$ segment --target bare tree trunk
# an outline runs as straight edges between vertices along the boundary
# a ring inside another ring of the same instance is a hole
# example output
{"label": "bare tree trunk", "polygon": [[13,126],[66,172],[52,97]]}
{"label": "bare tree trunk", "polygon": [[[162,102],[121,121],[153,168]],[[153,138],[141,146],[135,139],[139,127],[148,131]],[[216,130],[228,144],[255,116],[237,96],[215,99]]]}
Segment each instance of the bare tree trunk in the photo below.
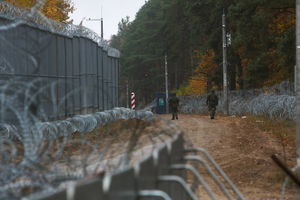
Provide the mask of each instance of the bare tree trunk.
{"label": "bare tree trunk", "polygon": [[296,62],[297,66],[296,69],[297,73],[295,77],[296,77],[297,81],[296,85],[297,87],[296,92],[297,96],[296,111],[296,118],[297,126],[296,141],[297,154],[298,158],[297,161],[298,167],[300,164],[300,122],[299,124],[300,116],[300,89],[299,91],[300,85],[299,79],[300,81],[300,0],[296,0],[296,8],[297,16],[296,35]]}

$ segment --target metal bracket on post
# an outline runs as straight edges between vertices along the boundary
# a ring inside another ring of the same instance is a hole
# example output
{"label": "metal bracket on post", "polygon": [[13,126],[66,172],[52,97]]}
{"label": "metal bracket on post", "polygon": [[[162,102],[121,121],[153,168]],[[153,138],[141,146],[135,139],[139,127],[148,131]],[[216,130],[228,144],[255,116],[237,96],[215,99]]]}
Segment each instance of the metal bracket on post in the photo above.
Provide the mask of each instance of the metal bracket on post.
{"label": "metal bracket on post", "polygon": [[159,176],[158,181],[163,182],[175,182],[181,185],[190,197],[193,200],[198,200],[197,196],[194,194],[192,190],[188,187],[186,182],[181,177],[172,175],[167,175],[163,176]]}
{"label": "metal bracket on post", "polygon": [[165,200],[172,200],[170,196],[166,193],[162,191],[158,190],[142,190],[138,192],[138,196],[141,197],[159,197]]}
{"label": "metal bracket on post", "polygon": [[203,185],[204,190],[205,190],[212,200],[217,200],[217,198],[209,186],[205,181],[198,171],[192,166],[187,164],[173,164],[175,165],[171,165],[171,169],[174,170],[188,170],[192,172],[197,179],[198,182]]}
{"label": "metal bracket on post", "polygon": [[214,159],[205,149],[201,148],[194,148],[190,149],[186,149],[186,153],[192,153],[190,152],[199,153],[203,153],[206,157],[211,163],[223,178],[229,185],[235,193],[236,193],[240,200],[245,200],[245,197],[243,195],[235,185],[229,178],[219,165],[217,163]]}
{"label": "metal bracket on post", "polygon": [[196,161],[202,164],[214,181],[227,198],[227,199],[232,200],[234,199],[227,190],[224,184],[219,180],[215,174],[210,168],[208,164],[199,156],[185,156],[185,158],[184,159],[188,161]]}

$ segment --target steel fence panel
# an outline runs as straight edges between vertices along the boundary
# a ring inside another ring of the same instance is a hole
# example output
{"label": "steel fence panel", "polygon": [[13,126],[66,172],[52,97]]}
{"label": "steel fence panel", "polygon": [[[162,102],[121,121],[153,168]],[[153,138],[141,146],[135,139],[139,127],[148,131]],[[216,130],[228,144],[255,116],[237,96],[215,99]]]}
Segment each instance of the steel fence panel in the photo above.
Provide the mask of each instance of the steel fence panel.
{"label": "steel fence panel", "polygon": [[170,163],[172,164],[176,164],[181,163],[183,162],[184,152],[185,154],[184,149],[184,140],[182,135],[183,134],[179,135],[177,139],[171,144],[171,150]]}
{"label": "steel fence panel", "polygon": [[[1,81],[5,81],[11,78],[17,78],[25,81],[29,83],[35,80],[37,88],[44,87],[45,89],[36,97],[36,101],[42,106],[38,110],[49,119],[56,119],[79,113],[85,112],[90,108],[99,110],[103,110],[111,108],[117,105],[116,84],[118,71],[115,68],[116,63],[115,58],[108,58],[108,49],[111,56],[119,56],[118,52],[108,47],[101,43],[102,46],[93,39],[86,37],[79,37],[51,31],[31,23],[25,23],[10,29],[1,31],[0,41],[0,63],[7,63],[13,67],[11,73],[0,73],[0,77]],[[7,24],[12,21],[0,16],[0,24]],[[15,119],[15,115],[11,118]]]}
{"label": "steel fence panel", "polygon": [[[26,76],[21,76],[19,75],[26,74],[26,68],[25,70],[23,66],[22,68],[22,63],[25,62],[25,56],[22,57],[20,56],[20,51],[17,51],[15,46],[9,43],[9,41],[15,39],[17,33],[16,32],[11,30],[8,30],[1,33],[0,38],[0,69],[1,85],[4,85],[5,83],[13,78],[17,78],[18,80],[26,78],[24,77]],[[5,102],[5,99],[2,99],[4,97],[2,97],[0,107],[2,112],[1,113],[1,121],[7,123],[11,123],[14,121],[15,115],[12,111],[3,105],[2,106],[2,102]],[[25,42],[23,39],[22,41],[23,46],[25,46]],[[16,59],[19,55],[21,59]],[[5,90],[4,93],[7,93],[7,90]]]}
{"label": "steel fence panel", "polygon": [[[27,27],[21,26],[17,31],[15,30],[8,30],[2,33],[1,36],[1,43],[3,51],[1,53],[1,60],[4,60],[3,59],[10,64],[11,69],[5,68],[1,70],[1,74],[10,74],[14,75],[19,78],[25,78],[22,75],[26,73],[27,65],[27,60],[28,55],[26,55],[24,51],[26,51],[26,41],[24,33],[26,33],[28,29],[25,28]],[[22,37],[18,37],[19,34],[22,34]]]}
{"label": "steel fence panel", "polygon": [[92,95],[92,55],[91,42],[89,41],[85,41],[85,49],[86,63],[85,68],[86,66],[86,84],[87,84],[85,89],[86,91],[86,95],[90,98],[86,98],[87,102],[87,104],[86,109],[87,107],[89,111],[93,106],[93,99],[91,95]]}
{"label": "steel fence panel", "polygon": [[117,77],[116,83],[117,89],[116,93],[117,103],[118,108],[120,104],[119,94],[120,90],[119,80],[120,74],[120,68],[119,61],[120,60],[116,59],[117,66],[117,70],[116,79]]}
{"label": "steel fence panel", "polygon": [[112,64],[112,60],[110,56],[108,56],[108,92],[109,90],[108,95],[109,109],[113,107],[112,98],[112,67],[113,69]]}
{"label": "steel fence panel", "polygon": [[80,38],[80,74],[80,79],[81,93],[81,113],[86,113],[82,108],[86,108],[88,107],[87,96],[87,75],[86,68],[87,70],[87,65],[86,58],[87,60],[86,53],[86,48],[85,50],[86,43],[84,38]]}
{"label": "steel fence panel", "polygon": [[107,53],[105,50],[103,53],[103,81],[104,87],[103,91],[104,95],[104,109],[107,110],[109,108],[108,103],[109,90],[108,87],[108,75],[109,77],[108,71],[109,67],[108,66],[108,58]]}
{"label": "steel fence panel", "polygon": [[[141,190],[149,190],[154,189],[156,188],[156,184],[158,172],[157,169],[158,171],[157,165],[154,164],[154,160],[153,156],[151,156],[146,159],[142,161],[139,165],[139,172],[137,177],[138,185],[138,189]],[[142,198],[143,200],[146,198]]]}
{"label": "steel fence panel", "polygon": [[66,80],[65,75],[66,77],[66,62],[65,42],[65,38],[61,37],[62,36],[57,36],[57,50],[56,48],[57,54],[57,59],[58,79],[58,84],[57,82],[58,90],[58,106],[59,118],[62,118],[66,116],[67,115],[66,110],[66,103],[65,98],[67,93],[66,88]]}
{"label": "steel fence panel", "polygon": [[29,81],[30,81],[34,78],[33,77],[29,75],[33,75],[37,74],[39,69],[35,62],[37,58],[36,57],[39,51],[39,45],[37,41],[38,35],[37,30],[34,29],[30,27],[26,27],[25,33],[26,37],[25,42],[26,40],[25,53],[27,54],[26,59],[27,64],[26,73],[27,77],[25,78]]}
{"label": "steel fence panel", "polygon": [[96,79],[97,71],[96,73],[97,68],[96,57],[96,45],[91,40],[90,43],[90,51],[91,49],[90,55],[90,59],[91,63],[90,68],[91,72],[90,77],[90,96],[89,94],[91,101],[91,109],[94,113],[95,112],[97,96],[96,89]]}
{"label": "steel fence panel", "polygon": [[82,89],[81,91],[80,68],[80,40],[78,37],[74,37],[72,40],[73,46],[72,50],[73,52],[73,58],[72,56],[73,64],[73,84],[74,102],[74,110],[75,114],[79,114],[80,113],[81,103],[81,97]]}
{"label": "steel fence panel", "polygon": [[[171,144],[170,163],[171,165],[176,164],[184,163],[184,161],[183,159],[185,154],[184,149],[184,141],[183,136],[184,135],[180,134],[177,139],[172,142]],[[172,183],[171,185],[170,183],[170,196],[171,196],[173,200],[180,200],[184,199],[186,200],[190,199],[187,194],[183,187],[176,183]],[[186,179],[186,172],[183,170],[172,170],[172,174],[175,175],[182,177],[184,179]]]}
{"label": "steel fence panel", "polygon": [[56,105],[58,105],[58,103],[57,99],[58,93],[57,82],[59,81],[57,77],[58,76],[57,55],[57,37],[56,35],[52,35],[51,37],[51,41],[48,47],[48,52],[49,60],[48,71],[50,90],[51,90],[49,96],[51,102],[49,111],[51,112],[50,118],[58,118],[58,114]]}
{"label": "steel fence panel", "polygon": [[104,200],[104,196],[102,179],[93,179],[88,181],[87,181],[76,186],[75,190],[74,199],[75,200]]}
{"label": "steel fence panel", "polygon": [[[41,95],[40,100],[40,104],[43,105],[40,109],[40,111],[44,114],[48,116],[50,116],[51,112],[50,113],[51,109],[50,107],[51,103],[50,96],[50,87],[46,87],[50,82],[51,79],[47,77],[49,73],[50,67],[49,50],[50,49],[45,47],[50,43],[47,41],[52,39],[51,34],[47,33],[43,31],[39,31],[39,42],[42,47],[39,52],[38,56],[39,64],[38,62],[39,68],[40,76],[45,87]],[[44,38],[48,38],[45,41]]]}
{"label": "steel fence panel", "polygon": [[126,200],[131,200],[136,199],[137,195],[137,188],[135,174],[133,167],[128,169],[123,171],[115,174],[111,177],[111,181],[110,185],[109,190],[105,195],[105,200],[121,200],[119,199]]}
{"label": "steel fence panel", "polygon": [[115,59],[111,57],[112,67],[112,78],[111,76],[112,80],[112,99],[113,107],[114,107],[118,106],[116,104],[116,98],[115,100],[116,96],[116,66]]}
{"label": "steel fence panel", "polygon": [[103,97],[104,99],[103,88],[104,88],[103,85],[103,53],[102,48],[98,48],[97,58],[98,62],[97,67],[98,71],[97,75],[98,79],[97,78],[98,90],[98,98],[99,110],[104,110],[104,104]]}
{"label": "steel fence panel", "polygon": [[[167,175],[170,173],[170,168],[169,170],[170,164],[170,160],[169,151],[167,146],[165,146],[159,150],[158,153],[158,161],[157,159],[158,167],[158,176]],[[157,182],[157,187],[155,188],[158,188],[163,191],[170,195],[171,191],[170,183],[164,182]]]}
{"label": "steel fence panel", "polygon": [[[27,84],[31,83],[32,84],[27,86],[28,92],[26,96],[26,94],[22,97],[20,97],[25,99],[20,99],[19,102],[24,102],[25,105],[29,107],[29,112],[38,118],[39,108],[41,105],[40,99],[41,93],[38,88],[41,88],[40,63],[40,59],[39,55],[41,51],[42,46],[39,40],[42,33],[37,29],[30,27],[25,28],[25,33],[26,34],[22,35],[27,37],[23,39],[26,41],[26,46],[23,52],[24,53],[26,54],[25,59],[27,63],[26,74],[25,79]],[[18,29],[15,31],[18,32]],[[25,112],[25,108],[24,111],[22,112]]]}
{"label": "steel fence panel", "polygon": [[75,113],[75,105],[74,107],[75,95],[74,87],[75,81],[73,75],[73,43],[71,38],[66,38],[65,41],[65,50],[66,60],[65,58],[66,64],[65,63],[66,71],[66,96],[66,111],[67,115],[74,115]]}

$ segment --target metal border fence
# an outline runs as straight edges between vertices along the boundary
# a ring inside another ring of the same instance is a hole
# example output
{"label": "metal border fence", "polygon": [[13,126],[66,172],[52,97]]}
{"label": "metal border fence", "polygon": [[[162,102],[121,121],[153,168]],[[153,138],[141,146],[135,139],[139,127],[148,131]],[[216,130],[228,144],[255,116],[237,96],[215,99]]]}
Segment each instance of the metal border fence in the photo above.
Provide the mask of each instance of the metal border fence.
{"label": "metal border fence", "polygon": [[[17,83],[35,85],[36,91],[31,91],[36,97],[34,101],[35,113],[42,113],[50,119],[57,119],[76,114],[81,114],[110,109],[118,106],[119,59],[120,53],[115,49],[111,48],[93,32],[85,28],[72,25],[58,23],[48,19],[46,20],[37,15],[28,18],[27,11],[15,7],[1,1],[0,6],[0,50],[0,76],[1,86],[12,80]],[[1,121],[6,123],[15,121],[15,116],[11,113],[2,113]],[[44,87],[43,91],[40,91],[40,87]],[[0,110],[5,110],[2,105]]]}
{"label": "metal border fence", "polygon": [[[212,157],[206,150],[198,148],[194,149],[186,149],[182,133],[174,137],[172,141],[155,150],[150,156],[145,158],[133,167],[129,167],[117,172],[100,177],[96,177],[83,180],[74,184],[70,184],[64,189],[53,192],[46,192],[42,194],[36,194],[25,199],[36,200],[77,200],[81,199],[90,200],[121,200],[134,200],[154,200],[158,199],[173,200],[197,200],[197,186],[201,185],[203,192],[206,192],[210,199],[217,200],[220,196],[220,194],[230,200],[237,199],[244,200],[245,198],[236,186],[232,182]],[[198,172],[198,167],[204,168],[216,184],[220,193],[218,196],[208,183],[204,178],[203,174]],[[187,172],[190,172],[192,182],[187,180]]]}

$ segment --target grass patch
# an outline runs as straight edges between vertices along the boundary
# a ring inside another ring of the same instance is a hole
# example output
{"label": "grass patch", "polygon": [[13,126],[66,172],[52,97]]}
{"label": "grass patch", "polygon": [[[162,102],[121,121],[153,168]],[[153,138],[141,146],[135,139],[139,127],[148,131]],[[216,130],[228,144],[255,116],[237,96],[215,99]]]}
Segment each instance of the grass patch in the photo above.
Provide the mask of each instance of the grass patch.
{"label": "grass patch", "polygon": [[247,120],[254,126],[258,127],[261,131],[269,133],[275,135],[278,139],[282,148],[282,151],[284,162],[288,163],[287,162],[287,154],[295,154],[296,136],[296,124],[295,122],[290,120],[274,119],[270,119],[264,116],[248,116]]}
{"label": "grass patch", "polygon": [[296,124],[295,122],[290,120],[270,119],[264,116],[248,116],[248,120],[253,124],[254,124],[261,130],[265,132],[269,132],[274,134],[278,136],[282,136],[286,138],[293,139],[295,139],[296,135]]}

